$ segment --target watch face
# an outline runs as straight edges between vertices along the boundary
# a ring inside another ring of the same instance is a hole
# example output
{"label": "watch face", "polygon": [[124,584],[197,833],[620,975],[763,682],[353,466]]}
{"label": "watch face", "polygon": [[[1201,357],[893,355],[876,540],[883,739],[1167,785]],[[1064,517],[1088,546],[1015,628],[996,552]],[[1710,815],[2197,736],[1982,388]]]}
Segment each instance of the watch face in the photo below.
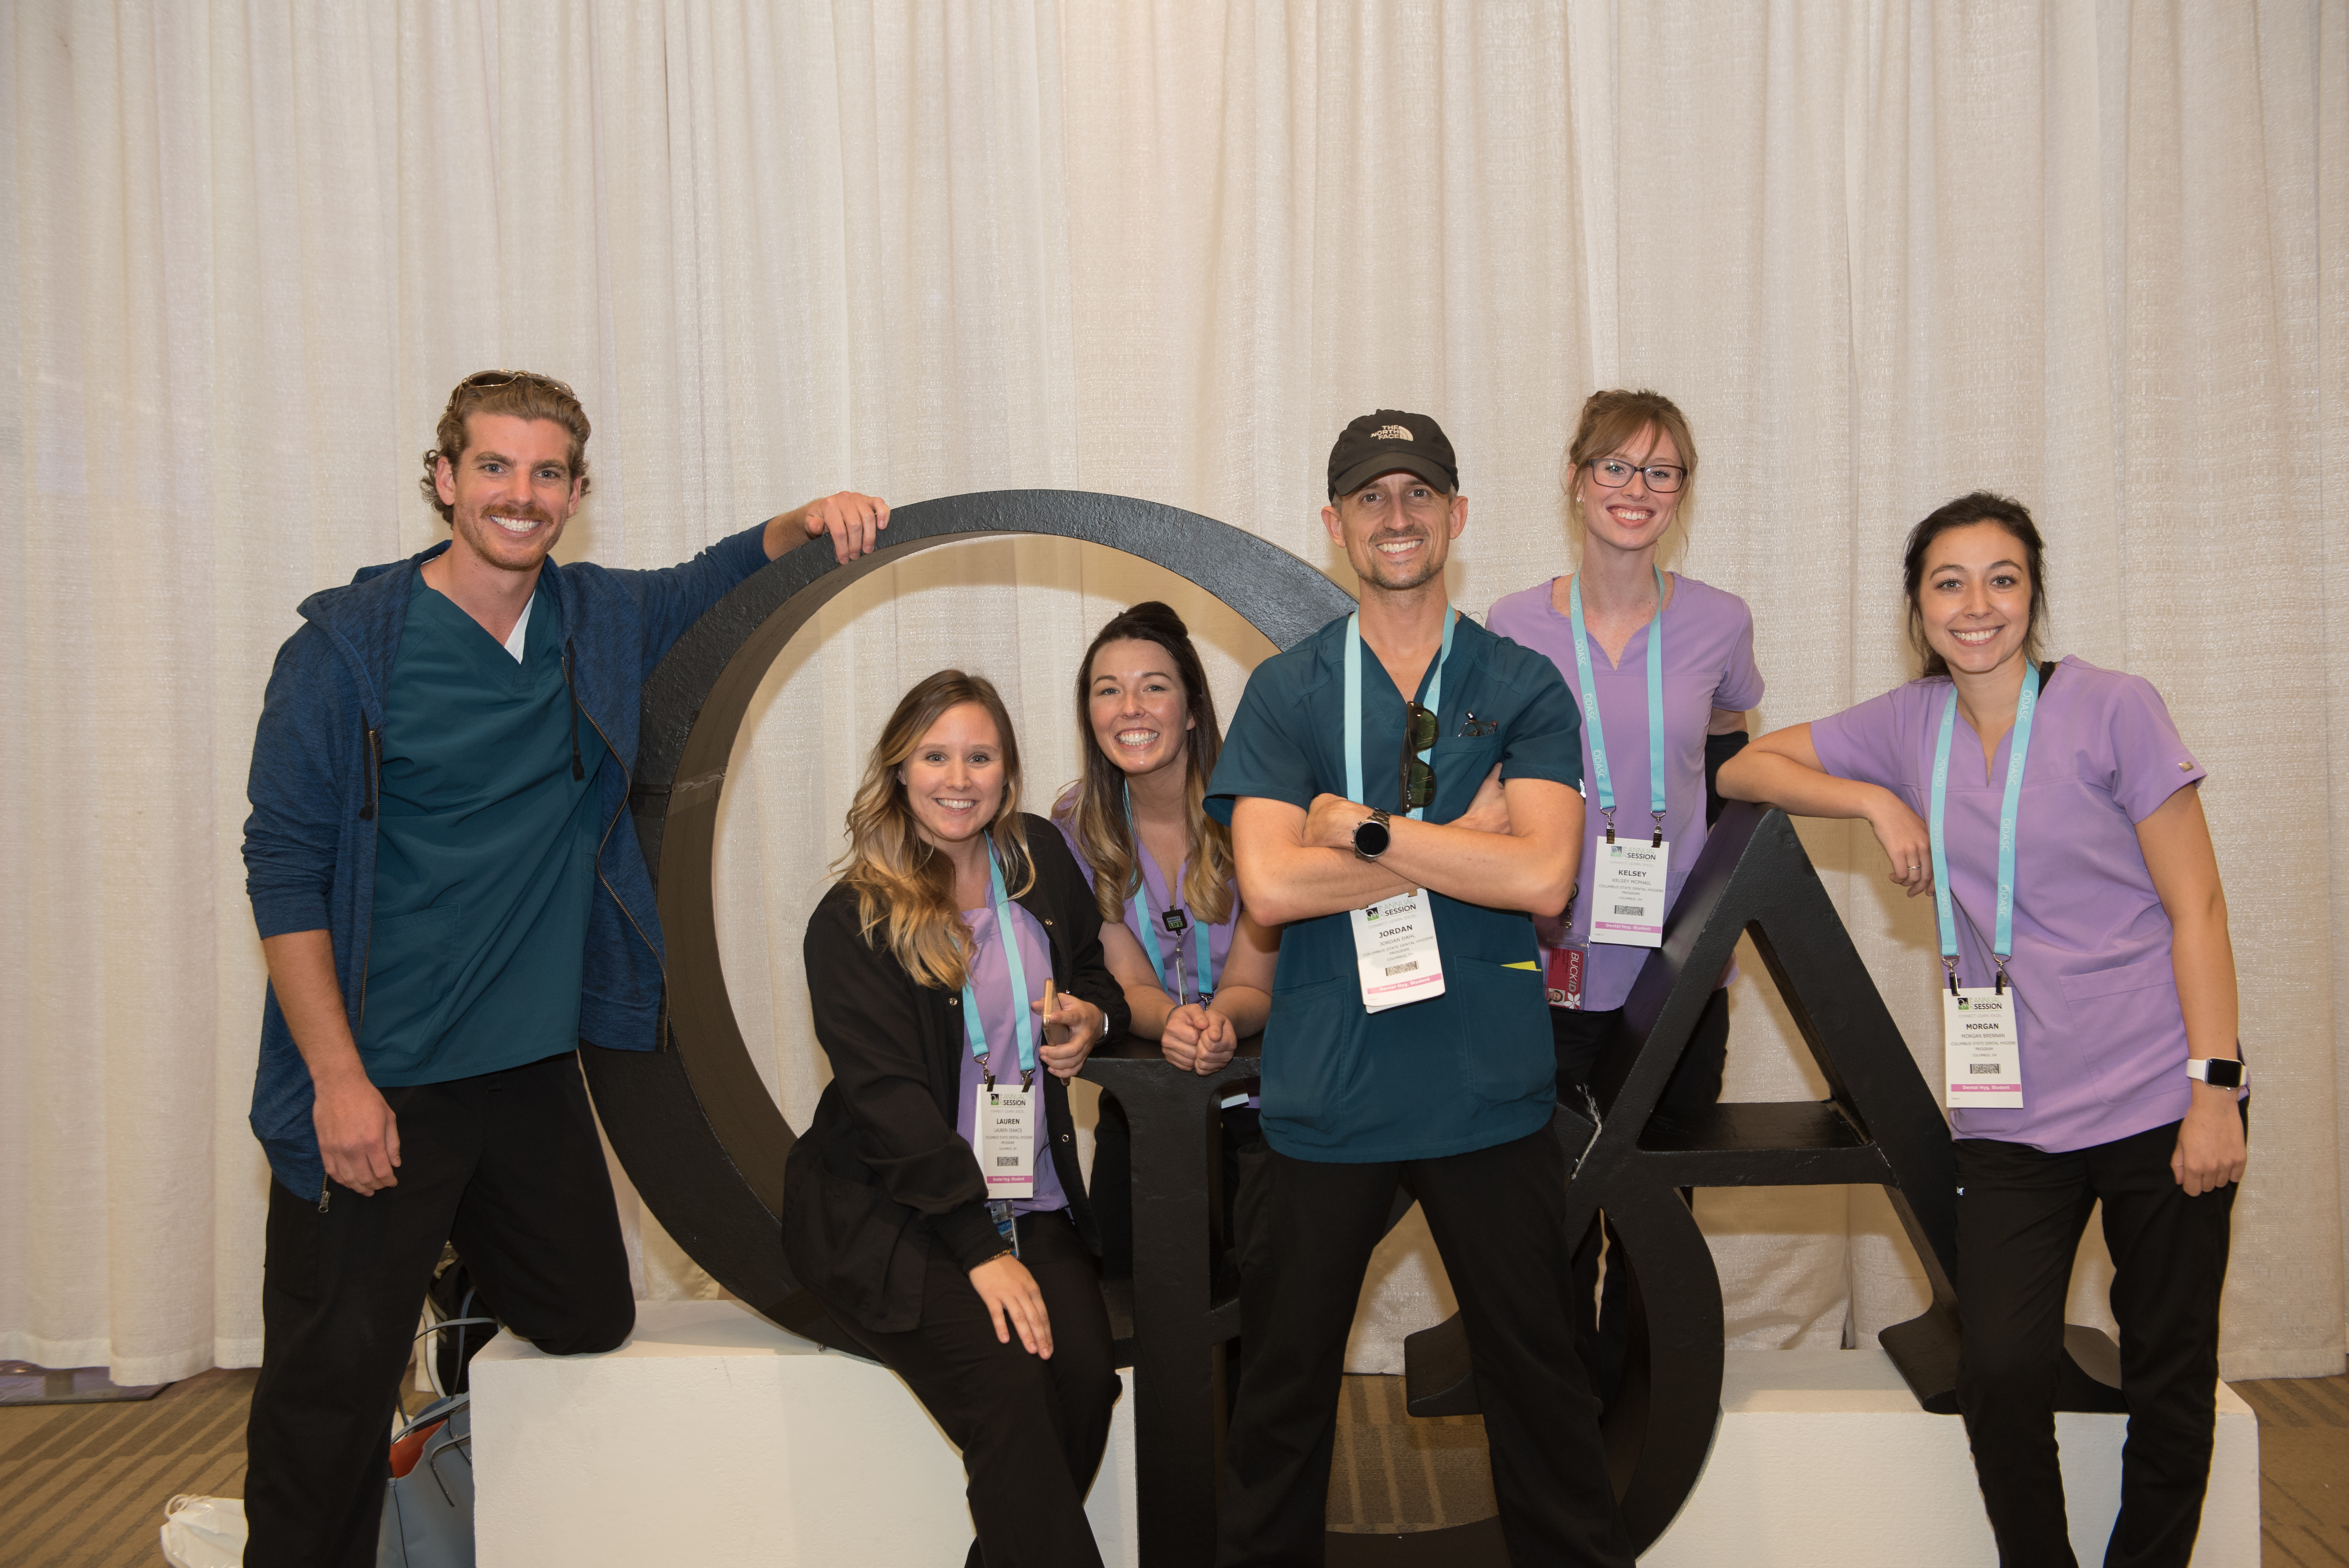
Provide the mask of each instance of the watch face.
{"label": "watch face", "polygon": [[1353,835],[1353,845],[1357,853],[1367,858],[1374,858],[1383,853],[1391,843],[1390,830],[1385,825],[1374,820],[1366,820],[1356,826]]}

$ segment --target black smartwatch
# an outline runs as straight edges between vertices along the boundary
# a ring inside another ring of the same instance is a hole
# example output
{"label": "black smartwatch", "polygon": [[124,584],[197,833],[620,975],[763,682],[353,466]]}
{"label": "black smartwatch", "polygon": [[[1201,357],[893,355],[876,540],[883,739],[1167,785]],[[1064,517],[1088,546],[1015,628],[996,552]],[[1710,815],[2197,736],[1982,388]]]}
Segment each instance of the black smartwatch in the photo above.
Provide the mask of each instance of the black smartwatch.
{"label": "black smartwatch", "polygon": [[1391,845],[1390,814],[1383,810],[1372,809],[1367,819],[1357,824],[1352,835],[1352,847],[1356,857],[1366,861],[1375,861]]}
{"label": "black smartwatch", "polygon": [[2214,1058],[2190,1058],[2187,1064],[2187,1073],[2189,1078],[2216,1088],[2240,1088],[2247,1080],[2242,1063],[2236,1059]]}

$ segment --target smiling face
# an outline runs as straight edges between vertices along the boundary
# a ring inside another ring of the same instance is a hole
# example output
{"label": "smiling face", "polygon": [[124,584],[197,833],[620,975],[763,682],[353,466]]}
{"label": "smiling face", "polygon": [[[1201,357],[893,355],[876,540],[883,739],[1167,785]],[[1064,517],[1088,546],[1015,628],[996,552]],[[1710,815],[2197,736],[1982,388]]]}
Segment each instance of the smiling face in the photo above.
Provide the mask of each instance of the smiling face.
{"label": "smiling face", "polygon": [[1953,674],[1985,675],[2023,653],[2030,634],[2033,593],[2023,542],[2001,522],[1984,521],[1946,530],[1931,540],[1916,589],[1916,607],[1928,645],[1945,661]]}
{"label": "smiling face", "polygon": [[[1577,511],[1588,539],[1620,552],[1632,552],[1655,546],[1671,526],[1686,489],[1670,493],[1657,493],[1649,487],[1643,469],[1651,466],[1685,467],[1684,460],[1671,435],[1651,425],[1608,452],[1600,453],[1576,474]],[[1634,470],[1621,486],[1612,489],[1599,483],[1593,466],[1611,461],[1628,464]]]}
{"label": "smiling face", "polygon": [[1418,474],[1399,471],[1380,476],[1322,511],[1323,521],[1331,538],[1340,544],[1365,586],[1396,593],[1416,588],[1440,577],[1451,542],[1464,526],[1466,498],[1446,493]]}
{"label": "smiling face", "polygon": [[895,774],[921,838],[937,849],[947,850],[967,843],[994,822],[1005,797],[1007,768],[997,724],[985,707],[971,701],[947,709],[923,736]]}
{"label": "smiling face", "polygon": [[450,525],[458,548],[489,567],[511,572],[533,572],[543,563],[579,504],[582,488],[570,465],[571,433],[555,421],[477,413],[467,418],[465,449],[454,461],[442,457],[436,470],[436,489],[443,502],[454,508]]}
{"label": "smiling face", "polygon": [[1121,771],[1133,778],[1154,773],[1162,768],[1185,766],[1187,735],[1193,725],[1186,693],[1169,650],[1155,641],[1136,638],[1111,641],[1097,649],[1091,666],[1087,717],[1097,747]]}

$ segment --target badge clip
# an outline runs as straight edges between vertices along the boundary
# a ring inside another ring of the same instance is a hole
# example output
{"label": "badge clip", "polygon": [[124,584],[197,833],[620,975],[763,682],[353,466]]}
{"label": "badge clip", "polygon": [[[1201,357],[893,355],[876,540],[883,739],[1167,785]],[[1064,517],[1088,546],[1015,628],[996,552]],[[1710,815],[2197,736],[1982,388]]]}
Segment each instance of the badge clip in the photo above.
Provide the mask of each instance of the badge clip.
{"label": "badge clip", "polygon": [[1661,810],[1651,813],[1653,819],[1653,830],[1651,847],[1661,848],[1664,841],[1662,829],[1664,814]]}
{"label": "badge clip", "polygon": [[1953,997],[1958,995],[1957,971],[1958,962],[1955,956],[1944,956],[1942,960],[1949,991]]}
{"label": "badge clip", "polygon": [[1611,845],[1616,841],[1613,820],[1614,808],[1610,806],[1602,808],[1602,813],[1605,819],[1605,842]]}

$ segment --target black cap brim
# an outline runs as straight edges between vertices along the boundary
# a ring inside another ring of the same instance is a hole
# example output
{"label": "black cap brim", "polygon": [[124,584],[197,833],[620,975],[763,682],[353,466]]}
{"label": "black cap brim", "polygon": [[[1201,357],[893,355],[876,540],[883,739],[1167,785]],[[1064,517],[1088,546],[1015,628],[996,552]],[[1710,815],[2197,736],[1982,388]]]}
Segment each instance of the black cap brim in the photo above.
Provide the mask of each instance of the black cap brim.
{"label": "black cap brim", "polygon": [[1437,485],[1448,493],[1457,490],[1457,478],[1431,459],[1413,453],[1397,451],[1381,453],[1360,462],[1340,475],[1332,484],[1330,492],[1332,500],[1356,490],[1376,479],[1392,472],[1411,472]]}

